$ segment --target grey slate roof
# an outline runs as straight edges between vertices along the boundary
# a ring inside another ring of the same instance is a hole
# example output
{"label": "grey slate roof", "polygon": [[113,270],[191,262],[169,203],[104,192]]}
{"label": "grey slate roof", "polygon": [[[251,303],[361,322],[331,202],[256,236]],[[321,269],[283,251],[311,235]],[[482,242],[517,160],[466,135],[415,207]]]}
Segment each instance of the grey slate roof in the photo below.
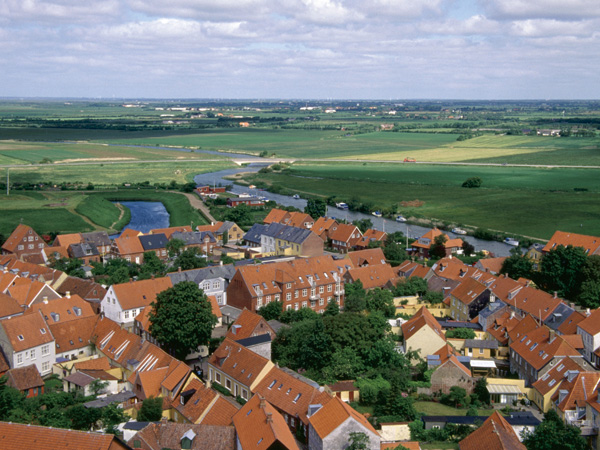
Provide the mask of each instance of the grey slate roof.
{"label": "grey slate roof", "polygon": [[548,316],[544,322],[545,325],[552,329],[557,330],[562,324],[565,321],[569,318],[569,316],[575,312],[571,307],[561,302],[554,311]]}
{"label": "grey slate roof", "polygon": [[95,232],[81,233],[81,235],[83,242],[93,244],[97,246],[111,246],[111,241],[109,235],[104,231],[99,231]]}
{"label": "grey slate roof", "polygon": [[495,339],[489,340],[466,339],[464,345],[467,348],[476,348],[497,349],[498,347],[498,343]]}
{"label": "grey slate roof", "polygon": [[236,270],[234,266],[230,264],[226,265],[220,266],[212,266],[204,268],[166,274],[171,278],[172,283],[175,284],[185,281],[192,281],[198,284],[205,280],[210,279],[223,278],[229,281],[233,278]]}
{"label": "grey slate roof", "polygon": [[479,312],[479,316],[485,318],[487,317],[499,309],[505,306],[506,306],[505,303],[498,299],[495,300],[497,301],[491,302],[483,309]]}
{"label": "grey slate roof", "polygon": [[139,236],[139,240],[142,246],[145,251],[160,249],[165,248],[168,242],[167,236],[163,233],[148,235],[143,236]]}
{"label": "grey slate roof", "polygon": [[245,347],[249,347],[255,345],[271,342],[271,336],[267,333],[263,333],[265,334],[254,336],[252,336],[244,339],[238,340],[237,341],[239,344],[244,346]]}
{"label": "grey slate roof", "polygon": [[82,243],[78,244],[71,244],[69,247],[74,258],[83,258],[87,257],[98,256],[99,252],[96,245],[88,243]]}
{"label": "grey slate roof", "polygon": [[272,223],[266,226],[264,233],[265,235],[275,238],[279,238],[292,243],[301,244],[311,235],[312,231],[302,228],[279,224],[280,223]]}
{"label": "grey slate roof", "polygon": [[111,395],[88,402],[84,403],[84,407],[89,408],[101,408],[109,405],[113,403],[121,403],[135,397],[134,393],[130,391],[123,391],[116,394]]}
{"label": "grey slate roof", "polygon": [[260,245],[261,241],[261,236],[265,233],[266,225],[260,224],[255,223],[248,231],[244,236],[244,241]]}
{"label": "grey slate roof", "polygon": [[465,328],[477,330],[481,330],[482,328],[480,324],[476,323],[457,321],[453,321],[438,319],[438,322],[442,328]]}
{"label": "grey slate roof", "polygon": [[172,233],[171,238],[183,241],[186,245],[203,244],[205,240],[208,236],[209,241],[215,243],[217,242],[217,240],[211,231],[196,232],[180,232],[179,231]]}

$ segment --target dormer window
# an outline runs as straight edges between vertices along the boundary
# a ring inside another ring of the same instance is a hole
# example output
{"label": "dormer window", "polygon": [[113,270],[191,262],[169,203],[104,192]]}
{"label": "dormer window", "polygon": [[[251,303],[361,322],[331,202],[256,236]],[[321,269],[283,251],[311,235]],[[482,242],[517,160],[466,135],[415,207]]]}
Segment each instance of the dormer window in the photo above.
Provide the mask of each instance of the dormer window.
{"label": "dormer window", "polygon": [[23,335],[19,335],[17,336],[19,341],[23,341],[24,339]]}
{"label": "dormer window", "polygon": [[45,328],[41,328],[40,330],[41,334],[46,334],[46,332]]}

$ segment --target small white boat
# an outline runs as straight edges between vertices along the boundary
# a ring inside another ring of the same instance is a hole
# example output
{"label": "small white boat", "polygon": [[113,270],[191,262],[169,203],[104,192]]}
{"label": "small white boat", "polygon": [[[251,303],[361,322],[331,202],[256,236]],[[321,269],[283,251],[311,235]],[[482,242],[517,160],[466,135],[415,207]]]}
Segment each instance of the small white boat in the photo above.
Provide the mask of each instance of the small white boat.
{"label": "small white boat", "polygon": [[348,210],[349,208],[347,204],[345,203],[336,203],[336,207],[339,209],[344,210]]}
{"label": "small white boat", "polygon": [[295,194],[291,197],[294,199],[300,199],[300,196],[297,194]]}
{"label": "small white boat", "polygon": [[452,231],[455,234],[461,235],[465,235],[468,233],[464,230],[459,228],[453,228]]}
{"label": "small white boat", "polygon": [[382,217],[382,213],[378,211],[374,211],[376,212],[372,212],[372,215],[376,217]]}
{"label": "small white boat", "polygon": [[505,237],[504,243],[509,244],[507,245],[515,246],[515,247],[519,246],[519,241],[518,241],[513,238],[511,238],[507,237],[506,239]]}
{"label": "small white boat", "polygon": [[407,221],[407,220],[404,216],[400,215],[398,215],[395,220],[397,221],[395,222],[399,222],[403,223]]}

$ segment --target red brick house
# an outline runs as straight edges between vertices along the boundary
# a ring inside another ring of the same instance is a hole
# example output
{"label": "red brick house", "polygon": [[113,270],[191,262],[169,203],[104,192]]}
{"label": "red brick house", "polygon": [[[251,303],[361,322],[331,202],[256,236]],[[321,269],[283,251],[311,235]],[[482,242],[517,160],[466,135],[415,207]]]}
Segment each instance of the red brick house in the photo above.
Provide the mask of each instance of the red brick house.
{"label": "red brick house", "polygon": [[9,254],[16,255],[18,259],[23,259],[25,256],[35,254],[41,254],[41,251],[48,246],[41,237],[30,227],[26,225],[19,224],[4,243],[2,246],[2,254],[4,255]]}
{"label": "red brick house", "polygon": [[6,374],[7,380],[6,384],[20,391],[28,398],[35,397],[44,394],[44,382],[35,364],[32,364],[27,366],[19,368],[15,368],[8,370]]}
{"label": "red brick house", "polygon": [[331,231],[328,237],[331,241],[331,247],[336,250],[342,253],[346,253],[354,248],[357,242],[359,242],[362,238],[362,234],[356,225],[346,224],[340,224]]}
{"label": "red brick house", "polygon": [[451,254],[456,253],[462,248],[463,240],[458,238],[456,239],[449,239],[448,236],[443,233],[437,228],[433,228],[411,244],[412,248],[411,254],[419,257],[420,258],[429,258],[429,249],[435,242],[435,238],[443,234],[446,238],[446,242],[444,244],[446,256],[450,256]]}

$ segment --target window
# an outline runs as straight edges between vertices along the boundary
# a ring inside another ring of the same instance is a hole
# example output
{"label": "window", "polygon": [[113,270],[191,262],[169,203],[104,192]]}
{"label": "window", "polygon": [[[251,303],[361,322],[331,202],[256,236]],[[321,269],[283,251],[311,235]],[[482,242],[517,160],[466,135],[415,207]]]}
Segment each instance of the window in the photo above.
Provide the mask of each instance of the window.
{"label": "window", "polygon": [[286,310],[288,311],[292,309],[292,305],[290,304],[286,306]]}
{"label": "window", "polygon": [[296,290],[294,296],[294,298],[298,298],[299,296],[299,292],[300,291]]}
{"label": "window", "polygon": [[242,398],[247,400],[248,398],[248,393],[246,389],[242,389]]}
{"label": "window", "polygon": [[299,304],[297,301],[294,305],[294,308],[296,311],[299,310]]}
{"label": "window", "polygon": [[216,289],[220,289],[221,287],[221,283],[220,281],[216,281],[215,283],[214,281],[214,288]]}
{"label": "window", "polygon": [[41,355],[44,356],[49,354],[49,345],[44,345],[41,349]]}
{"label": "window", "polygon": [[134,448],[141,448],[141,441],[139,440],[134,440],[133,445]]}
{"label": "window", "polygon": [[307,307],[307,302],[305,301],[303,302],[302,303],[302,307],[305,308]]}
{"label": "window", "polygon": [[28,244],[28,249],[33,249],[35,248],[35,244]]}
{"label": "window", "polygon": [[484,353],[484,349],[482,347],[481,349],[480,347],[479,352],[480,355]]}
{"label": "window", "polygon": [[18,250],[23,250],[24,248],[24,246],[22,245],[18,245]]}
{"label": "window", "polygon": [[262,297],[258,297],[257,300],[257,308],[260,308],[262,305]]}
{"label": "window", "polygon": [[291,285],[292,287],[291,283],[287,283],[286,285],[286,289],[291,289]]}
{"label": "window", "polygon": [[17,365],[19,365],[23,363],[23,354],[19,353],[18,355],[17,353]]}
{"label": "window", "polygon": [[327,290],[328,292],[332,292],[332,286],[331,284],[327,286]]}
{"label": "window", "polygon": [[302,296],[305,297],[307,296],[307,289],[303,289],[302,292]]}
{"label": "window", "polygon": [[221,381],[221,374],[219,373],[215,373],[215,378],[216,380],[220,385]]}
{"label": "window", "polygon": [[319,289],[319,293],[324,293],[324,286],[320,286]]}
{"label": "window", "polygon": [[129,319],[129,311],[125,311],[124,314],[124,319]]}
{"label": "window", "polygon": [[291,301],[291,293],[288,292],[286,295],[286,301]]}
{"label": "window", "polygon": [[229,390],[231,390],[231,381],[230,379],[226,379],[226,388]]}
{"label": "window", "polygon": [[30,352],[30,358],[31,360],[35,360],[36,358],[35,348],[34,350],[33,348]]}
{"label": "window", "polygon": [[324,304],[324,300],[325,299],[321,298],[319,300],[319,305],[323,306]]}
{"label": "window", "polygon": [[42,373],[46,372],[50,370],[50,362],[46,361],[42,363]]}

